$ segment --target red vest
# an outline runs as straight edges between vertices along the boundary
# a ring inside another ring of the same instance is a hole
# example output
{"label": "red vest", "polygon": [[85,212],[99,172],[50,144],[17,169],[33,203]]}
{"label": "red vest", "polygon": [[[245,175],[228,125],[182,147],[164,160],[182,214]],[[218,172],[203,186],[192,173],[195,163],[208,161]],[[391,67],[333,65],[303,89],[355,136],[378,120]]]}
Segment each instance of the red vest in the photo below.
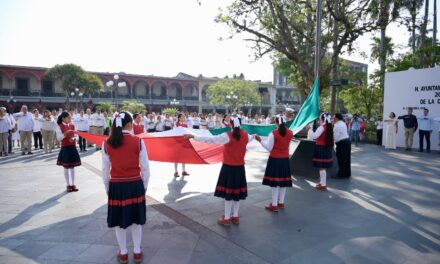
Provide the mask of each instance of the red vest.
{"label": "red vest", "polygon": [[178,122],[176,123],[176,127],[180,127],[179,126],[183,127],[188,128],[188,125],[186,123],[182,123]]}
{"label": "red vest", "polygon": [[325,124],[323,125],[322,125],[324,129],[323,133],[317,138],[315,142],[316,142],[316,145],[325,146],[327,146],[326,140],[327,138],[327,129]]}
{"label": "red vest", "polygon": [[227,132],[227,134],[229,138],[229,143],[228,143],[224,145],[223,158],[223,163],[227,165],[237,166],[244,165],[245,163],[244,159],[246,151],[246,147],[248,143],[249,140],[247,132],[240,130],[240,134],[241,134],[240,140],[238,140],[233,137],[233,131]]}
{"label": "red vest", "polygon": [[115,149],[111,147],[107,142],[105,145],[105,149],[109,156],[111,164],[110,174],[111,178],[110,181],[115,182],[124,182],[140,180],[141,179],[140,175],[141,173],[139,161],[140,149],[140,141],[141,139],[133,135],[124,132],[123,137],[122,145]]}
{"label": "red vest", "polygon": [[[69,141],[74,137],[74,133],[73,132],[68,134],[62,139],[61,144],[63,146],[75,146],[76,144],[75,140]],[[75,128],[73,124],[66,124],[62,123],[60,124],[59,125],[60,129],[63,134],[68,130],[75,130]]]}
{"label": "red vest", "polygon": [[274,145],[272,150],[270,153],[270,157],[277,158],[288,158],[289,156],[289,150],[290,142],[293,137],[293,133],[290,129],[286,129],[286,133],[284,137],[280,134],[278,129],[272,132],[274,137]]}
{"label": "red vest", "polygon": [[144,125],[142,124],[137,124],[133,123],[133,131],[135,135],[139,134],[144,133]]}

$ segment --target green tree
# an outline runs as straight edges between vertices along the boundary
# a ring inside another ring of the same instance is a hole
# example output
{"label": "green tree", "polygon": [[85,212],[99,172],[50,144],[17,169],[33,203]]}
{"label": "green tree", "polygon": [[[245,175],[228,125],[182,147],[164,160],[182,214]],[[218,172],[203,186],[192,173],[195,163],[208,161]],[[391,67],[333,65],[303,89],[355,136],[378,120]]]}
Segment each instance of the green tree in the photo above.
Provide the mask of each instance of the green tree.
{"label": "green tree", "polygon": [[84,80],[83,76],[85,72],[80,66],[73,64],[68,64],[58,65],[58,64],[53,67],[47,70],[46,77],[53,80],[61,80],[61,86],[66,95],[67,99],[72,91],[73,92]]}
{"label": "green tree", "polygon": [[85,72],[80,66],[73,64],[68,64],[58,65],[58,64],[46,71],[46,77],[50,79],[57,80],[61,80],[61,86],[66,95],[66,98],[68,98],[71,92],[75,91],[75,88],[79,88],[81,92],[87,94],[92,95],[101,91],[105,88],[101,80],[96,75]]}
{"label": "green tree", "polygon": [[164,114],[168,114],[172,116],[177,115],[175,114],[179,111],[178,110],[177,108],[166,108],[162,110],[163,115]]}
{"label": "green tree", "polygon": [[115,108],[114,104],[112,104],[114,103],[110,101],[106,101],[104,102],[100,102],[96,107],[96,108],[102,110],[100,111],[110,113],[114,112]]}
{"label": "green tree", "polygon": [[394,21],[399,17],[399,12],[403,5],[402,0],[373,0],[371,6],[371,14],[374,21],[376,21],[379,28],[380,34],[380,51],[379,55],[380,73],[380,85],[383,89],[384,83],[384,79],[387,59],[386,61],[386,31],[389,24]]}
{"label": "green tree", "polygon": [[[314,68],[314,57],[316,14],[316,0],[294,1],[268,0],[256,0],[244,1],[234,0],[226,10],[221,10],[215,21],[225,24],[231,28],[231,37],[241,34],[247,34],[246,40],[252,43],[252,48],[257,59],[272,52],[278,58],[286,58],[290,63],[290,69],[295,78],[291,79],[294,85],[300,92],[300,96],[303,101],[307,95],[315,77]],[[333,41],[333,21],[338,23],[338,35],[332,49],[332,63],[321,68],[321,76],[329,75],[330,71],[337,63],[339,55],[344,51],[353,51],[353,43],[363,34],[376,29],[376,22],[370,19],[370,5],[373,0],[340,0],[336,1],[326,1],[327,5],[323,7],[323,22],[321,44],[321,62],[328,50],[329,43]],[[328,83],[320,80],[321,88]]]}
{"label": "green tree", "polygon": [[146,111],[146,109],[145,105],[136,101],[132,100],[127,100],[122,102],[121,111],[127,111],[134,114],[135,113],[140,113],[144,111]]}
{"label": "green tree", "polygon": [[[379,60],[381,55],[381,39],[376,37],[373,38],[373,43],[370,45],[371,49],[371,53],[370,57],[372,61]],[[392,39],[389,37],[385,37],[385,41],[384,43],[385,47],[384,50],[385,56],[385,60],[387,61],[392,58],[392,57],[394,53],[394,44],[392,43]]]}
{"label": "green tree", "polygon": [[84,73],[81,77],[81,79],[78,85],[78,88],[86,94],[90,96],[97,94],[102,91],[104,90],[104,86],[101,80],[97,75],[88,73]]}
{"label": "green tree", "polygon": [[[226,79],[217,82],[209,86],[207,93],[211,105],[220,106],[226,106],[233,111],[243,106],[248,103],[255,105],[260,103],[260,96],[257,90],[257,85],[255,82],[247,81],[239,79]],[[227,98],[228,95],[231,98]]]}
{"label": "green tree", "polygon": [[403,22],[407,27],[409,31],[411,31],[410,44],[411,50],[412,48],[412,53],[415,54],[416,50],[416,43],[417,39],[416,30],[417,27],[416,22],[418,10],[422,7],[423,3],[424,0],[403,0],[403,5],[405,9],[409,12],[410,16],[409,18],[404,16],[403,17],[402,16]]}
{"label": "green tree", "polygon": [[352,87],[345,90],[341,91],[339,95],[340,99],[344,102],[344,105],[350,113],[358,113],[365,114],[368,120],[373,115],[377,115],[379,112],[379,107],[382,101],[382,91],[379,87],[373,86],[364,86],[360,87]]}

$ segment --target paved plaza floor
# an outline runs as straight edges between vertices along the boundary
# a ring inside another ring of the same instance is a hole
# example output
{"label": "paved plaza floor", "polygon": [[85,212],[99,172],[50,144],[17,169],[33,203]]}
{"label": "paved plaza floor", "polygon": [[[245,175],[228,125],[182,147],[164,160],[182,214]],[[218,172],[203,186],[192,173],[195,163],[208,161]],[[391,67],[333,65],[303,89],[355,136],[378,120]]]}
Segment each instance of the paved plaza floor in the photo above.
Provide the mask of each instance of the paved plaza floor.
{"label": "paved plaza floor", "polygon": [[[224,201],[213,196],[220,165],[186,165],[191,176],[174,179],[174,164],[154,162],[150,163],[152,173],[147,194],[147,222],[143,229],[144,234],[142,244],[145,263],[350,263],[440,263],[440,155],[436,153],[421,153],[400,151],[387,151],[375,145],[361,145],[353,149],[352,160],[353,177],[348,180],[329,179],[327,193],[313,189],[315,178],[294,177],[294,187],[287,192],[286,208],[277,213],[270,213],[263,208],[270,200],[270,188],[261,185],[268,154],[253,142],[246,158],[246,167],[249,191],[249,196],[240,206],[241,223],[228,228],[220,226],[216,223],[217,218],[223,214]],[[117,263],[115,255],[118,250],[114,232],[106,224],[106,196],[101,178],[101,154],[92,150],[82,154],[83,166],[76,168],[76,180],[80,192],[66,194],[62,168],[55,165],[57,151],[49,155],[37,151],[31,156],[14,155],[0,158],[0,263]]]}

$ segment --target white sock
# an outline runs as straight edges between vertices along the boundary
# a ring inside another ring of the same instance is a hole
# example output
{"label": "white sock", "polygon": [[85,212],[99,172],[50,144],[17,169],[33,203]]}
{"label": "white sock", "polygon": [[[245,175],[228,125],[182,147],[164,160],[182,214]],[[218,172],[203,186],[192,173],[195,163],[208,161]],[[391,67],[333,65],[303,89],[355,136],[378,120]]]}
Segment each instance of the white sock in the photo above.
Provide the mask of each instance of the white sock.
{"label": "white sock", "polygon": [[141,247],[140,249],[141,244],[142,234],[142,230],[141,225],[134,224],[131,226],[131,230],[134,247],[133,252],[137,254],[141,253]]}
{"label": "white sock", "polygon": [[121,255],[122,254],[126,254],[128,253],[127,249],[126,234],[126,229],[123,229],[119,227],[115,227],[115,231],[117,240],[119,245]]}
{"label": "white sock", "polygon": [[239,215],[239,211],[240,201],[233,201],[233,215],[234,217],[238,217]]}
{"label": "white sock", "polygon": [[285,197],[287,188],[285,187],[280,187],[279,196],[279,203],[284,204]]}
{"label": "white sock", "polygon": [[322,186],[326,186],[326,170],[321,170],[319,171],[320,177],[320,183]]}
{"label": "white sock", "polygon": [[64,172],[64,176],[66,181],[66,185],[69,186],[70,186],[69,179],[69,169],[66,169],[65,167]]}
{"label": "white sock", "polygon": [[230,201],[225,200],[225,208],[224,217],[226,220],[230,219],[232,206],[232,200]]}
{"label": "white sock", "polygon": [[71,185],[75,185],[74,181],[75,179],[75,175],[74,168],[70,168],[69,171],[70,171],[70,175]]}
{"label": "white sock", "polygon": [[270,188],[272,189],[272,206],[277,206],[278,202],[279,187],[274,187]]}
{"label": "white sock", "polygon": [[178,164],[176,163],[174,164],[175,170],[175,172],[178,172]]}
{"label": "white sock", "polygon": [[185,164],[182,164],[182,171],[185,171]]}

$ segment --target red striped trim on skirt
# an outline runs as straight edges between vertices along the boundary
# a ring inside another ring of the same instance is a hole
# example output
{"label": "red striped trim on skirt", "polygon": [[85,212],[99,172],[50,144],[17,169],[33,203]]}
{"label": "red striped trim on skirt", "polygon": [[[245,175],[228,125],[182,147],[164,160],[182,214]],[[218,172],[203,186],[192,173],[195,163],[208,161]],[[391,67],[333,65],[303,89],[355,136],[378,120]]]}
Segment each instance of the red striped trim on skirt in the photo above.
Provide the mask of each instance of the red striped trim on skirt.
{"label": "red striped trim on skirt", "polygon": [[279,178],[267,176],[264,176],[263,180],[273,181],[278,182],[287,181],[291,181],[291,177]]}
{"label": "red striped trim on skirt", "polygon": [[133,176],[131,177],[127,177],[121,178],[117,177],[113,178],[110,179],[110,182],[128,182],[141,180],[141,177],[139,176]]}
{"label": "red striped trim on skirt", "polygon": [[317,162],[332,162],[333,160],[333,158],[327,159],[312,158],[312,161]]}
{"label": "red striped trim on skirt", "polygon": [[222,187],[224,186],[217,186],[216,189],[216,191],[224,192],[228,194],[241,194],[239,193],[247,192],[247,187],[237,188],[237,189]]}
{"label": "red striped trim on skirt", "polygon": [[140,197],[123,200],[113,200],[109,199],[108,202],[109,205],[112,206],[126,206],[131,205],[137,203],[141,203],[145,201],[145,196],[140,196]]}
{"label": "red striped trim on skirt", "polygon": [[68,166],[76,166],[81,165],[81,162],[74,162],[72,163],[60,162],[58,160],[57,165]]}

